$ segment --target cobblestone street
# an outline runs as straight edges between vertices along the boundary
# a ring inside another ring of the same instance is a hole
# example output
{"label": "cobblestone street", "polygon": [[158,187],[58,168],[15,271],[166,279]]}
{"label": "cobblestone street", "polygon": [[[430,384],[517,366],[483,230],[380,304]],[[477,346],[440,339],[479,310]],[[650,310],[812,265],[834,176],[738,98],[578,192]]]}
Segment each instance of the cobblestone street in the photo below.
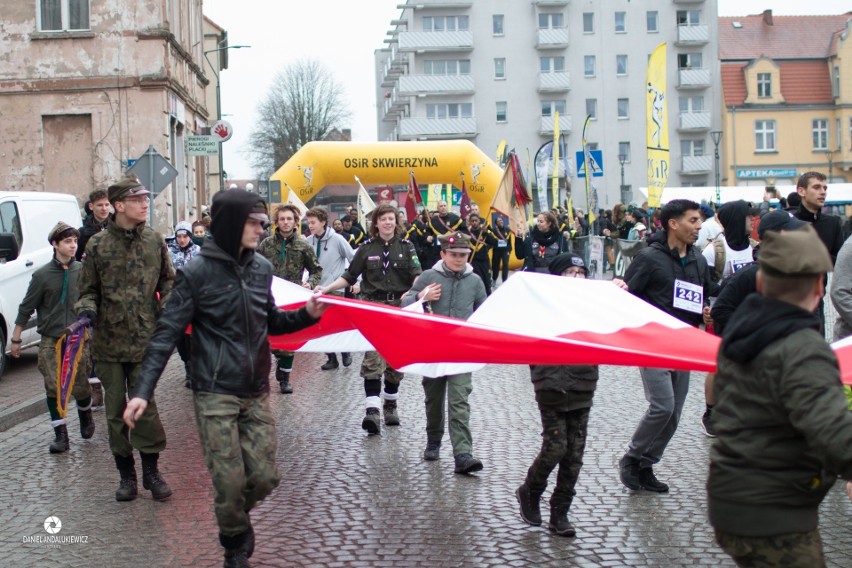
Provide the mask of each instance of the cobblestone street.
{"label": "cobblestone street", "polygon": [[[280,487],[252,513],[258,544],[252,561],[255,566],[720,566],[734,566],[715,544],[705,513],[708,440],[698,424],[703,407],[703,375],[695,374],[681,425],[656,473],[672,487],[670,494],[632,493],[620,485],[616,465],[645,406],[637,369],[604,367],[592,414],[585,463],[570,516],[577,528],[577,538],[554,537],[546,528],[529,527],[520,520],[514,495],[540,445],[539,418],[526,367],[491,366],[474,375],[474,391],[471,397],[474,454],[486,464],[483,472],[470,477],[455,475],[448,435],[439,462],[424,462],[421,456],[425,443],[423,395],[419,377],[408,376],[402,383],[400,402],[401,427],[383,430],[381,437],[367,437],[360,427],[363,410],[363,382],[358,376],[360,354],[351,367],[328,372],[317,370],[325,356],[298,354],[293,375],[294,394],[282,397],[275,388],[270,401],[278,416]],[[96,414],[98,429],[93,440],[81,441],[75,411],[70,412],[71,451],[55,457],[46,451],[52,435],[46,412],[0,433],[0,450],[4,461],[0,500],[0,549],[5,567],[88,566],[133,567],[220,566],[223,559],[212,509],[212,488],[199,448],[189,391],[183,387],[181,362],[174,356],[156,394],[169,441],[159,464],[175,494],[165,503],[154,502],[141,487],[138,500],[119,504],[113,497],[119,478],[108,448],[103,410]],[[822,506],[821,528],[830,567],[852,567],[851,505],[838,483]],[[52,537],[88,537],[85,543],[56,544],[24,541]],[[61,531],[52,536],[45,529],[45,519],[52,515],[61,520]]]}

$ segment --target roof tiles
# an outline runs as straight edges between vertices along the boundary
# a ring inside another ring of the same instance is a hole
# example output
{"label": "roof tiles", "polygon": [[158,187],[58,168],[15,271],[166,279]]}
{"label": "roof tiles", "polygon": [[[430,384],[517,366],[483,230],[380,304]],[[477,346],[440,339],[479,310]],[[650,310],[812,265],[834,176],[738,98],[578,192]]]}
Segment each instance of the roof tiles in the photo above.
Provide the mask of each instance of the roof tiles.
{"label": "roof tiles", "polygon": [[[740,17],[719,17],[719,44],[720,60],[725,61],[735,60],[748,61],[764,55],[775,60],[786,59],[816,59],[828,57],[836,47],[835,34],[846,26],[846,22],[852,17],[852,11],[845,14],[817,16],[771,16],[772,25],[766,25],[763,14]],[[733,22],[738,22],[742,27],[735,28]]]}

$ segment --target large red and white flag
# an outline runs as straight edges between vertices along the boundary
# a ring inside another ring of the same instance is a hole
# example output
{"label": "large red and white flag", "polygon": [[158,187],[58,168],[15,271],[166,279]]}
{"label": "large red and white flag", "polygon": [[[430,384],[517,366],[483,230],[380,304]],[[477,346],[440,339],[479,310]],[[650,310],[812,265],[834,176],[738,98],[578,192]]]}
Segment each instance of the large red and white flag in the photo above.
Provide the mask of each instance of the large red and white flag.
{"label": "large red and white flag", "polygon": [[840,340],[830,344],[834,350],[838,360],[840,369],[841,379],[844,384],[852,385],[852,336]]}
{"label": "large red and white flag", "polygon": [[[297,349],[318,336],[355,329],[394,367],[399,369],[415,363],[524,364],[601,364],[709,371],[715,370],[719,339],[660,311],[609,282],[581,280],[534,273],[517,273],[496,291],[467,321],[331,296],[322,299],[330,305],[319,325],[295,334],[271,338],[273,347]],[[325,351],[349,351],[339,346]]]}

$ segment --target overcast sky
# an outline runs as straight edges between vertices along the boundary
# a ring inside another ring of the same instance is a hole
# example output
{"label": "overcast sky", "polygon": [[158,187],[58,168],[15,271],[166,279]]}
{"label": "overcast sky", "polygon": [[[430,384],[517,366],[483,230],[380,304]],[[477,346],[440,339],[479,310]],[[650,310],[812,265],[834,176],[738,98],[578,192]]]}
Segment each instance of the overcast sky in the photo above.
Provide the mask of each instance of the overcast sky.
{"label": "overcast sky", "polygon": [[[346,98],[350,101],[351,119],[348,125],[355,141],[372,141],[376,139],[376,123],[374,50],[382,47],[391,21],[399,16],[400,10],[396,6],[405,0],[277,0],[204,0],[204,13],[228,32],[230,45],[251,45],[250,49],[229,49],[229,68],[221,73],[223,118],[234,126],[235,134],[224,146],[225,169],[231,179],[254,178],[252,168],[243,153],[250,132],[260,118],[255,111],[270,85],[273,76],[288,64],[300,59],[313,58],[323,63],[344,88]],[[728,16],[755,14],[771,7],[775,15],[838,14],[852,10],[852,1],[843,0],[718,0],[719,15]],[[577,2],[596,2],[600,0],[583,0]]]}

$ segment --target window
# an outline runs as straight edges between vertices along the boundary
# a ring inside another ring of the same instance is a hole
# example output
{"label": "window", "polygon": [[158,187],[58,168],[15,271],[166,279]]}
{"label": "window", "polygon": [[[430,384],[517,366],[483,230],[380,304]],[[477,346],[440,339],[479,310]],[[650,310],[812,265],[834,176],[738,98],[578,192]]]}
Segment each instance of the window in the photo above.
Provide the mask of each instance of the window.
{"label": "window", "polygon": [[776,125],[774,120],[757,120],[755,123],[755,150],[758,152],[762,152],[775,151]]}
{"label": "window", "polygon": [[659,32],[658,21],[658,11],[646,11],[646,31],[649,33],[655,33]]}
{"label": "window", "polygon": [[622,54],[620,55],[616,55],[616,71],[619,76],[627,75],[627,54]]}
{"label": "window", "polygon": [[557,112],[562,116],[564,116],[566,111],[566,101],[562,100],[558,101],[541,101],[541,116],[546,117],[555,116],[555,112]]}
{"label": "window", "polygon": [[812,121],[812,127],[813,149],[815,150],[828,151],[828,121],[825,119],[816,119]]}
{"label": "window", "polygon": [[423,31],[432,32],[457,31],[465,31],[469,30],[469,17],[465,15],[457,16],[424,16],[422,21],[423,25]]}
{"label": "window", "polygon": [[89,15],[89,0],[39,0],[38,5],[40,31],[61,31],[90,30]]}
{"label": "window", "polygon": [[680,143],[682,157],[697,157],[705,155],[705,140],[681,140]]}
{"label": "window", "polygon": [[426,104],[427,118],[430,119],[465,118],[472,118],[472,103],[440,103],[438,104]]}
{"label": "window", "polygon": [[494,58],[494,79],[505,79],[505,74],[506,58]]}
{"label": "window", "polygon": [[538,25],[539,29],[559,29],[564,27],[564,15],[561,13],[540,13],[538,16]]}
{"label": "window", "polygon": [[586,99],[585,101],[586,115],[590,117],[594,120],[598,119],[597,118],[597,99]]}
{"label": "window", "polygon": [[679,104],[679,111],[683,113],[694,112],[702,112],[704,109],[704,96],[680,96],[678,100]]}
{"label": "window", "polygon": [[507,122],[507,102],[503,101],[496,101],[496,121],[499,123],[503,123]]}
{"label": "window", "polygon": [[587,145],[590,151],[595,150],[599,150],[599,143],[595,142],[588,142]]}
{"label": "window", "polygon": [[836,150],[840,151],[842,148],[842,134],[841,121],[840,117],[835,119],[836,141]]}
{"label": "window", "polygon": [[554,57],[540,57],[540,69],[541,73],[559,73],[564,72],[565,66],[565,60],[564,56],[558,56]]}
{"label": "window", "polygon": [[0,232],[5,233],[13,233],[18,243],[19,249],[22,247],[23,243],[22,233],[17,206],[13,200],[0,204]]}
{"label": "window", "polygon": [[471,69],[470,64],[470,60],[424,60],[424,74],[429,75],[450,76],[470,74]]}
{"label": "window", "polygon": [[686,53],[678,54],[678,69],[701,69],[703,64],[702,54],[700,53]]}
{"label": "window", "polygon": [[626,12],[622,11],[616,11],[614,15],[615,27],[615,33],[626,33]]}
{"label": "window", "polygon": [[629,163],[631,161],[630,142],[619,142],[619,156],[625,156],[625,163]]}
{"label": "window", "polygon": [[757,94],[759,98],[768,98],[772,96],[771,79],[771,73],[757,73]]}
{"label": "window", "polygon": [[594,33],[594,13],[585,12],[583,15],[583,32],[589,34]]}
{"label": "window", "polygon": [[596,73],[596,57],[593,55],[584,56],[584,77],[594,77]]}
{"label": "window", "polygon": [[629,99],[625,98],[618,98],[617,101],[617,115],[618,119],[625,119],[629,118]]}
{"label": "window", "polygon": [[492,16],[492,29],[493,35],[498,36],[504,35],[504,14],[496,14]]}
{"label": "window", "polygon": [[695,26],[700,25],[700,11],[696,10],[684,10],[682,11],[677,11],[676,18],[677,24],[680,26]]}
{"label": "window", "polygon": [[832,73],[832,97],[836,98],[840,97],[840,69],[838,66],[834,66]]}

